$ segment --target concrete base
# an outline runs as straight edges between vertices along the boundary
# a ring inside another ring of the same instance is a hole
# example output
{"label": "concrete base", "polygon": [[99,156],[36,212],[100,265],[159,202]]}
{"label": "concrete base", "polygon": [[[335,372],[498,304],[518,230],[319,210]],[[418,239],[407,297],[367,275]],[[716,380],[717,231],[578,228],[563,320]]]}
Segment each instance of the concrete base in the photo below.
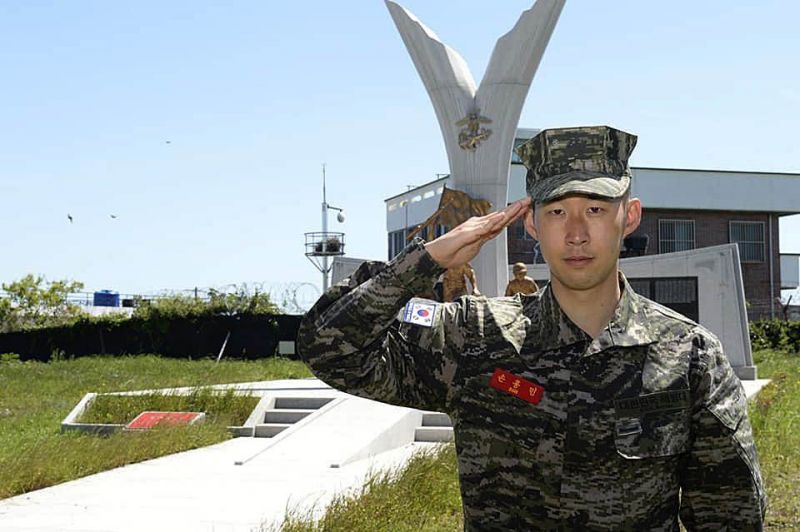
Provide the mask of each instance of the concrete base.
{"label": "concrete base", "polygon": [[760,379],[756,380],[742,380],[742,384],[744,388],[747,399],[753,399],[761,390],[765,385],[769,384],[770,380],[768,379]]}
{"label": "concrete base", "polygon": [[757,374],[757,367],[753,365],[743,366],[733,367],[734,371],[741,381],[752,381],[758,379]]}

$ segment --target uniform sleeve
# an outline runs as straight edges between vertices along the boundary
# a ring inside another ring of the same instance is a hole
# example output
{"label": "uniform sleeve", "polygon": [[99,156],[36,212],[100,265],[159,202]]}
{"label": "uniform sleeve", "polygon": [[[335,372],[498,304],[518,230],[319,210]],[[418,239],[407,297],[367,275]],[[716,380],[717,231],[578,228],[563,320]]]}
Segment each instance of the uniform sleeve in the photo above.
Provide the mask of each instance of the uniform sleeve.
{"label": "uniform sleeve", "polygon": [[766,498],[751,427],[746,410],[746,396],[723,351],[718,339],[709,334],[700,334],[693,339],[691,384],[693,392],[693,406],[691,422],[693,442],[682,473],[681,519],[687,530],[734,530],[739,531],[762,530],[766,503]]}
{"label": "uniform sleeve", "polygon": [[350,279],[330,288],[306,315],[300,325],[297,343],[298,353],[316,376],[331,386],[351,394],[392,404],[430,410],[445,410],[452,390],[458,356],[464,346],[467,298],[463,298],[457,303],[440,303],[423,300],[414,301],[434,306],[431,327],[408,323],[398,319],[398,314],[415,294],[429,291],[437,278],[444,270],[427,253],[421,240],[417,240],[389,263],[364,263]]}

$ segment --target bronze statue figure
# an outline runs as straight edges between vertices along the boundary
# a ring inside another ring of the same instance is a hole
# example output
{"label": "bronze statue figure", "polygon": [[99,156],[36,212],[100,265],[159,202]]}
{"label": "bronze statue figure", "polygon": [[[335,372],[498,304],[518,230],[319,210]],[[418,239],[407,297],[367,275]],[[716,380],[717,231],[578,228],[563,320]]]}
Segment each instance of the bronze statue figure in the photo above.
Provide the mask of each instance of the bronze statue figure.
{"label": "bronze statue figure", "polygon": [[518,293],[529,294],[538,291],[538,286],[534,280],[526,275],[527,273],[527,269],[524,263],[520,262],[514,264],[512,268],[514,277],[508,284],[505,292],[505,296],[512,296]]}

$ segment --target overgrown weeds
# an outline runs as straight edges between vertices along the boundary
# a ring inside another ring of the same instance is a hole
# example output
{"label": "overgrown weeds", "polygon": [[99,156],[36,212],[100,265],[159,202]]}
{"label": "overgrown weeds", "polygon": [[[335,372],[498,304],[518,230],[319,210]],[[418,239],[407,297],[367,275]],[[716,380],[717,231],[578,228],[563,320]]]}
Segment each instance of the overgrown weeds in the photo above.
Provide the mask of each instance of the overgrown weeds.
{"label": "overgrown weeds", "polygon": [[218,390],[203,387],[194,389],[189,394],[167,393],[153,393],[130,395],[99,395],[95,397],[78,421],[82,423],[94,423],[127,424],[139,414],[146,411],[206,412],[204,423],[215,423],[223,426],[243,424],[259,400],[259,398],[248,394],[239,394],[234,389]]}
{"label": "overgrown weeds", "polygon": [[800,356],[772,351],[756,353],[755,361],[758,365],[760,377],[772,380],[750,404],[750,414],[769,500],[767,527],[774,529],[800,529]]}
{"label": "overgrown weeds", "polygon": [[[447,444],[416,455],[403,467],[393,471],[378,472],[369,476],[364,486],[355,493],[336,495],[319,521],[309,518],[309,509],[290,510],[278,530],[285,532],[320,532],[324,531],[373,532],[437,532],[445,530],[463,530],[463,523],[454,444]],[[264,527],[264,531],[277,529]]]}

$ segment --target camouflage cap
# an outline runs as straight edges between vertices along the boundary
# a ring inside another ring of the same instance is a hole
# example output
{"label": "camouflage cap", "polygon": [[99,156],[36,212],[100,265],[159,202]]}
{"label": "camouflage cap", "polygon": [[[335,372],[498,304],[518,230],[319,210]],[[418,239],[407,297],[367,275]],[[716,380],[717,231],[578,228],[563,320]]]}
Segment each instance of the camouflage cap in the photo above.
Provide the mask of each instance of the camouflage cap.
{"label": "camouflage cap", "polygon": [[617,199],[623,196],[630,186],[630,172],[628,160],[637,142],[637,136],[606,126],[589,126],[543,130],[531,139],[515,149],[527,169],[527,194],[537,203],[552,201],[567,194],[574,193],[598,196],[610,199]]}

